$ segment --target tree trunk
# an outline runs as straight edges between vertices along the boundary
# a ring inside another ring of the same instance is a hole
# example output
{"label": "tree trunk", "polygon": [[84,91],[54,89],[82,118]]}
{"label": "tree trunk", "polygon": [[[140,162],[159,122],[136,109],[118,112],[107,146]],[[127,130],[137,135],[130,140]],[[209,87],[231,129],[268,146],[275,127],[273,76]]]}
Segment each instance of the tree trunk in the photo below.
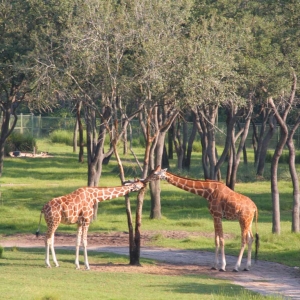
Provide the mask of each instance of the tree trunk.
{"label": "tree trunk", "polygon": [[167,152],[166,147],[164,144],[163,153],[161,167],[163,168],[167,168],[168,170],[169,166],[170,168],[168,155]]}
{"label": "tree trunk", "polygon": [[[232,161],[230,175],[229,181],[227,178],[227,180],[229,183],[228,187],[229,187],[233,190],[234,190],[236,182],[238,168],[239,166],[241,155],[245,149],[245,145],[248,134],[251,121],[252,107],[253,109],[251,102],[250,103],[247,111],[247,115],[243,129],[238,122],[239,130],[239,131],[235,137],[235,132],[233,129],[232,136],[232,145],[231,149]],[[240,139],[239,146],[237,150],[236,152],[235,145],[236,141],[239,137]]]}
{"label": "tree trunk", "polygon": [[[297,84],[297,78],[294,72],[290,96],[288,100],[284,99],[283,98],[284,102],[280,103],[279,106],[281,110],[281,114],[279,113],[278,104],[276,107],[273,100],[271,97],[268,99],[268,103],[273,110],[277,121],[280,127],[280,137],[278,142],[272,159],[271,174],[271,186],[273,209],[273,227],[272,229],[273,233],[280,234],[280,204],[278,186],[277,177],[278,165],[279,159],[282,153],[284,147],[289,137],[288,128],[286,122],[287,117],[291,109],[295,96]],[[295,192],[295,185],[294,190]]]}
{"label": "tree trunk", "polygon": [[86,121],[87,143],[88,168],[88,186],[96,186],[98,185],[102,170],[102,163],[104,155],[104,142],[106,134],[106,128],[104,124],[104,119],[100,127],[98,136],[96,136],[97,132],[96,122],[95,111],[86,106],[86,115],[85,119]]}
{"label": "tree trunk", "polygon": [[[83,132],[83,127],[81,119],[81,113],[82,101],[78,101],[76,107],[76,118],[77,122],[76,123],[78,128],[79,138],[79,154],[78,158],[79,162],[83,163],[84,161],[84,149]],[[77,139],[76,141],[76,146],[77,144]],[[75,137],[75,132],[74,135]],[[75,142],[74,143],[75,145]]]}
{"label": "tree trunk", "polygon": [[135,244],[134,250],[132,254],[131,260],[132,264],[136,265],[140,265],[140,255],[141,235],[142,215],[143,200],[144,200],[145,189],[143,187],[143,189],[139,191],[137,198],[136,215],[136,224],[135,229],[134,246]]}
{"label": "tree trunk", "polygon": [[274,160],[272,160],[271,173],[271,184],[272,204],[272,212],[273,210],[272,219],[272,232],[278,234],[280,234],[281,229],[280,226],[280,203],[278,187],[277,178],[277,174],[278,162],[274,157]]}
{"label": "tree trunk", "polygon": [[194,141],[196,137],[197,129],[197,125],[194,117],[192,131],[188,141],[188,144],[186,157],[184,165],[184,168],[188,170],[189,172],[190,168],[191,160],[193,145]]}
{"label": "tree trunk", "polygon": [[182,126],[182,120],[179,116],[179,118],[177,118],[176,126],[174,132],[175,130],[175,133],[173,137],[174,138],[173,142],[174,142],[175,149],[177,156],[177,166],[178,170],[182,170],[183,166],[184,154],[183,144],[181,132]]}
{"label": "tree trunk", "polygon": [[[151,211],[150,216],[151,219],[160,219],[161,217],[161,195],[160,181],[158,180],[159,181],[154,181],[150,182],[151,207]],[[161,165],[163,151],[166,132],[159,132],[155,149],[155,165]]]}
{"label": "tree trunk", "polygon": [[272,233],[280,234],[281,229],[280,226],[280,200],[278,186],[278,178],[277,173],[279,160],[282,153],[288,137],[288,132],[287,127],[283,120],[280,116],[276,108],[272,98],[270,98],[268,102],[273,108],[275,112],[275,116],[280,125],[281,130],[280,131],[280,138],[273,155],[271,165],[271,185],[272,203],[273,207],[272,228]]}
{"label": "tree trunk", "polygon": [[78,125],[78,121],[76,117],[76,120],[73,132],[73,153],[76,153],[77,151],[77,143],[78,143],[77,139]]}
{"label": "tree trunk", "polygon": [[296,153],[293,138],[296,131],[300,124],[300,118],[298,118],[298,119],[294,126],[290,132],[287,140],[287,144],[289,151],[289,168],[291,176],[293,187],[293,199],[292,220],[292,229],[291,227],[292,232],[298,233],[300,230],[300,197],[299,182],[297,170],[295,165],[295,161]]}
{"label": "tree trunk", "polygon": [[[260,113],[259,113],[261,120],[262,118],[261,126],[259,132],[259,136],[257,132],[257,127],[253,120],[252,119],[253,129],[253,135],[252,137],[255,161],[255,163],[256,167],[260,158],[263,143],[266,143],[264,136],[266,131],[266,127],[267,123],[270,118],[271,109],[266,106],[267,105],[262,105],[260,109]],[[262,162],[263,158],[261,161]]]}
{"label": "tree trunk", "polygon": [[259,176],[263,176],[264,172],[265,162],[268,148],[269,144],[277,129],[276,123],[277,125],[276,118],[275,119],[274,115],[270,115],[269,118],[269,129],[267,133],[261,142],[261,144],[258,156],[257,163],[257,169],[256,174]]}
{"label": "tree trunk", "polygon": [[174,125],[173,123],[168,131],[168,157],[169,159],[173,159],[173,147],[174,131]]}
{"label": "tree trunk", "polygon": [[[2,176],[5,153],[5,143],[7,139],[12,132],[16,125],[18,118],[15,111],[17,107],[17,104],[14,110],[12,111],[11,107],[12,105],[7,108],[8,109],[3,110],[0,137],[0,177]],[[14,118],[12,125],[10,127],[10,119],[12,115]]]}

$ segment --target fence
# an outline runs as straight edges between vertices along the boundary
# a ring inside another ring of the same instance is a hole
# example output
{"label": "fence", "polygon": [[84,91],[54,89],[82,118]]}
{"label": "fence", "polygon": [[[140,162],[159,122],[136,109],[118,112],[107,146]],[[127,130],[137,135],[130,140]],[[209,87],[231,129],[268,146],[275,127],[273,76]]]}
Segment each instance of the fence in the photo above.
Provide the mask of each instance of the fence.
{"label": "fence", "polygon": [[[18,120],[16,126],[14,130],[23,134],[30,134],[36,138],[45,137],[49,135],[52,131],[57,130],[73,130],[75,125],[76,119],[68,117],[45,117],[40,115],[36,116],[32,114],[28,115],[20,114],[18,116]],[[219,122],[218,126],[219,130],[216,131],[216,142],[220,145],[224,145],[225,139],[226,128],[226,124]],[[280,131],[277,129],[270,143],[269,147],[274,149],[276,145],[279,138]],[[300,149],[300,131],[299,127],[294,136],[294,140],[296,149]],[[140,126],[138,125],[138,121],[134,121],[133,131],[133,135],[137,136],[141,134],[140,130]],[[250,127],[248,137],[246,143],[246,147],[252,147],[252,127]],[[192,127],[192,123],[190,123],[190,130]],[[199,140],[199,135],[197,135],[197,139]]]}

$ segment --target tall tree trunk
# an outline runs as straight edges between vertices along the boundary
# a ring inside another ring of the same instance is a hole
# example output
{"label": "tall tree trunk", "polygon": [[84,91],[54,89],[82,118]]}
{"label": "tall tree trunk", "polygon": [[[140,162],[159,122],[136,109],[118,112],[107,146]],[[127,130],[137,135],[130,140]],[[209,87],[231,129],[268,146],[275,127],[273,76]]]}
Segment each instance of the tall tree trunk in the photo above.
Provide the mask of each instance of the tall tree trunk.
{"label": "tall tree trunk", "polygon": [[[281,114],[279,113],[278,104],[276,107],[273,100],[271,97],[268,99],[268,103],[273,110],[277,121],[280,127],[280,137],[278,142],[272,159],[271,172],[271,186],[273,209],[273,225],[272,229],[273,233],[280,234],[280,203],[278,187],[277,176],[278,167],[279,159],[282,153],[284,147],[288,139],[288,128],[286,122],[287,117],[291,109],[295,96],[297,84],[297,78],[294,72],[292,83],[291,92],[288,100],[284,99],[284,102],[279,106],[281,109]],[[295,185],[294,188],[295,191]]]}
{"label": "tall tree trunk", "polygon": [[197,125],[194,117],[193,120],[193,124],[192,131],[189,137],[188,141],[187,152],[184,167],[185,169],[190,170],[191,158],[193,146],[194,141],[196,137],[197,129]]}
{"label": "tall tree trunk", "polygon": [[266,143],[267,139],[265,138],[264,138],[266,130],[267,122],[269,121],[270,123],[270,115],[272,110],[267,106],[263,104],[262,103],[259,114],[261,120],[262,118],[261,125],[259,131],[259,136],[257,132],[257,127],[254,121],[255,120],[252,120],[253,130],[253,134],[252,139],[255,158],[255,164],[257,167],[259,160],[264,163],[264,157],[260,159],[263,143]]}
{"label": "tall tree trunk", "polygon": [[175,149],[177,156],[177,166],[178,170],[182,170],[183,167],[184,153],[183,143],[181,131],[182,129],[182,123],[183,121],[181,117],[178,117],[174,123],[175,127],[174,134],[173,138],[174,138],[173,142],[174,142]]}
{"label": "tall tree trunk", "polygon": [[[16,112],[17,104],[14,109],[10,108],[14,105],[10,105],[5,109],[3,109],[1,129],[0,136],[0,177],[2,176],[5,153],[5,143],[7,139],[12,132],[16,125],[18,118]],[[14,118],[12,123],[10,126],[10,119],[12,115]]]}
{"label": "tall tree trunk", "polygon": [[173,159],[173,147],[174,131],[174,125],[173,123],[168,131],[168,157],[169,159]]}
{"label": "tall tree trunk", "polygon": [[263,176],[264,172],[265,164],[266,157],[269,144],[277,129],[277,122],[275,117],[273,116],[275,115],[270,115],[269,118],[269,127],[268,131],[260,143],[260,148],[257,161],[257,169],[256,174],[259,176]]}
{"label": "tall tree trunk", "polygon": [[[160,181],[151,181],[150,184],[151,207],[150,219],[160,219],[161,217],[161,195]],[[159,132],[155,149],[155,154],[154,165],[161,165],[163,150],[166,132]],[[152,166],[153,170],[154,166]]]}
{"label": "tall tree trunk", "polygon": [[76,119],[73,132],[73,153],[76,153],[77,151],[77,146],[78,142],[77,138],[78,126],[79,128],[78,123],[77,117]]}
{"label": "tall tree trunk", "polygon": [[293,187],[293,199],[292,220],[292,229],[291,227],[292,232],[298,233],[300,230],[300,197],[299,182],[297,170],[295,165],[295,161],[296,153],[293,138],[296,131],[300,124],[300,117],[298,117],[298,118],[292,129],[289,133],[288,139],[287,140],[287,144],[289,151],[289,168],[291,176]]}
{"label": "tall tree trunk", "polygon": [[280,222],[280,200],[278,186],[278,177],[277,173],[278,169],[278,165],[280,157],[281,156],[288,137],[288,132],[287,127],[283,120],[280,116],[276,108],[272,98],[267,101],[271,105],[275,112],[275,116],[281,127],[280,132],[280,137],[273,155],[271,165],[271,185],[272,203],[273,207],[272,228],[272,233],[280,234],[281,229]]}
{"label": "tall tree trunk", "polygon": [[[232,145],[231,150],[232,162],[231,167],[230,176],[231,177],[227,178],[228,186],[229,187],[233,190],[234,190],[236,182],[238,168],[239,166],[241,155],[243,152],[248,134],[251,121],[252,107],[253,109],[252,102],[249,102],[249,106],[247,110],[247,116],[245,120],[245,123],[243,129],[240,125],[238,121],[237,121],[239,129],[239,131],[235,136],[235,132],[233,129],[232,136]],[[239,145],[237,151],[235,145],[235,144],[238,138],[240,139]]]}
{"label": "tall tree trunk", "polygon": [[[83,163],[84,161],[84,150],[83,131],[83,127],[81,119],[81,113],[82,101],[78,101],[76,105],[76,124],[78,129],[79,137],[79,153],[78,158],[79,162]],[[77,147],[77,138],[76,141],[73,142],[75,148],[75,143]],[[75,133],[74,131],[74,135],[75,137]],[[76,131],[77,133],[77,130]],[[77,134],[76,135],[77,137]]]}

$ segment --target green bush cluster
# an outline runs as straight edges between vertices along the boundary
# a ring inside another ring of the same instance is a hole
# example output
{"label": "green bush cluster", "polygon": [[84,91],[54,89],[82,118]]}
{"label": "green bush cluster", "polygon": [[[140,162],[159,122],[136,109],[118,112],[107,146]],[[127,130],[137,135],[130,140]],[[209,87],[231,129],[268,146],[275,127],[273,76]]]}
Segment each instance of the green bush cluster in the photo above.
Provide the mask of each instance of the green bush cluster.
{"label": "green bush cluster", "polygon": [[50,140],[54,143],[60,143],[65,144],[69,146],[72,146],[73,144],[73,132],[65,130],[56,130],[52,132],[51,132],[49,136],[50,136]]}
{"label": "green bush cluster", "polygon": [[35,150],[37,150],[37,144],[35,139],[32,135],[19,133],[20,132],[13,132],[8,138],[6,141],[5,148],[5,154],[8,155],[10,151],[11,152],[16,151],[29,152],[33,152],[35,147]]}

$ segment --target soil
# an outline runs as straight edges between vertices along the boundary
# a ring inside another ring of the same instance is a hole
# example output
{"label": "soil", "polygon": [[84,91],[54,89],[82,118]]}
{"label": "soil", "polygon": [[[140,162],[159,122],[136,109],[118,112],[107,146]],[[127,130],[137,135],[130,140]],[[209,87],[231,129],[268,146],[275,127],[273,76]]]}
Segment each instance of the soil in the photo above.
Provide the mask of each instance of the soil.
{"label": "soil", "polygon": [[[227,272],[221,272],[210,269],[213,264],[214,256],[213,252],[170,249],[153,247],[149,246],[149,242],[159,234],[171,238],[181,239],[193,235],[199,235],[199,233],[192,233],[173,231],[168,231],[152,232],[142,232],[141,257],[154,259],[158,262],[154,265],[132,266],[125,264],[114,264],[110,262],[106,264],[90,264],[91,270],[102,272],[116,272],[143,273],[173,276],[186,274],[207,275],[216,278],[225,279],[235,284],[264,295],[272,295],[281,296],[286,299],[300,299],[300,273],[299,266],[292,268],[280,264],[258,260],[252,267],[250,271],[231,272],[235,264],[237,258],[232,256],[226,255],[227,265]],[[128,244],[128,233],[124,232],[114,232],[103,234],[89,234],[88,241],[88,251],[109,252],[119,254],[128,255],[129,251]],[[5,236],[1,238],[0,244],[4,247],[44,247],[44,238],[42,235],[37,238],[33,235],[21,235]],[[56,233],[55,242],[55,247],[63,249],[74,249],[74,246],[76,238],[75,234],[64,234]],[[241,262],[245,264],[245,259]]]}

